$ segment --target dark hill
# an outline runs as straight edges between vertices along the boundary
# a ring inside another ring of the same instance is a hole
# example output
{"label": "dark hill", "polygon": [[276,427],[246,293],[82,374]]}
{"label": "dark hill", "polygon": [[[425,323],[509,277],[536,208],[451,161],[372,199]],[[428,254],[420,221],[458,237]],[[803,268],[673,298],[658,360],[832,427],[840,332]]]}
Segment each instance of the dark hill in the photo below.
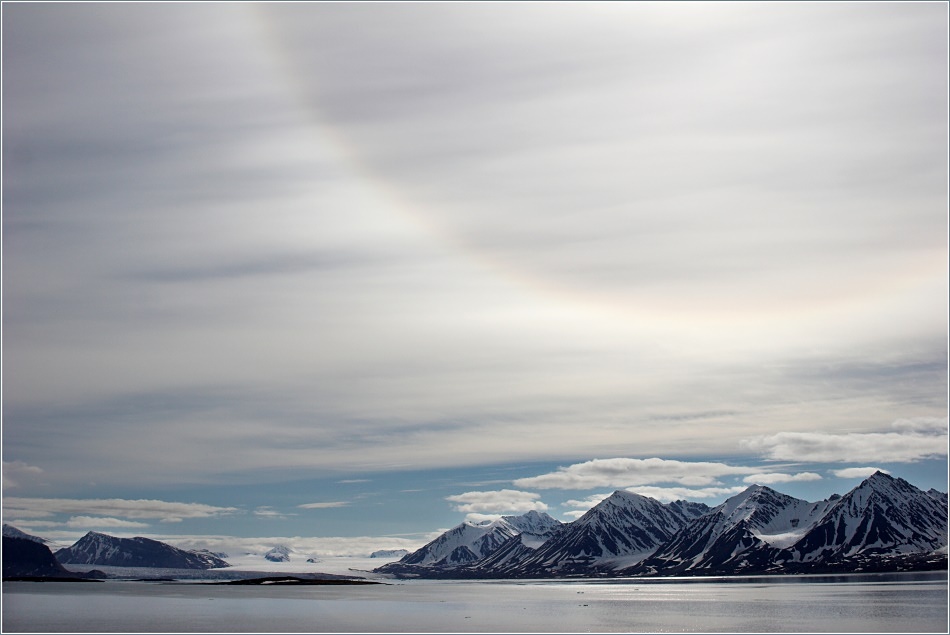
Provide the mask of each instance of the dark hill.
{"label": "dark hill", "polygon": [[45,545],[30,539],[7,536],[2,536],[2,574],[4,579],[14,577],[77,577],[74,573],[68,571],[56,560],[49,548]]}

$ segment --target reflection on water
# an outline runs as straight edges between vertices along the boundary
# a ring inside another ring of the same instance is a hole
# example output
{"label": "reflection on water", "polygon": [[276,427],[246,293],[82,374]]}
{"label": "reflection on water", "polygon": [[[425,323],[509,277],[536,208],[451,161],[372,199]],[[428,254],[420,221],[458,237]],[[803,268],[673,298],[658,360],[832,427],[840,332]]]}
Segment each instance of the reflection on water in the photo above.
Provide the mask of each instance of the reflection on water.
{"label": "reflection on water", "polygon": [[637,579],[580,581],[456,582],[415,581],[389,585],[349,587],[260,587],[109,582],[100,584],[10,583],[3,584],[3,631],[100,632],[666,632],[947,632],[947,572],[935,573],[856,576],[797,576],[736,579]]}

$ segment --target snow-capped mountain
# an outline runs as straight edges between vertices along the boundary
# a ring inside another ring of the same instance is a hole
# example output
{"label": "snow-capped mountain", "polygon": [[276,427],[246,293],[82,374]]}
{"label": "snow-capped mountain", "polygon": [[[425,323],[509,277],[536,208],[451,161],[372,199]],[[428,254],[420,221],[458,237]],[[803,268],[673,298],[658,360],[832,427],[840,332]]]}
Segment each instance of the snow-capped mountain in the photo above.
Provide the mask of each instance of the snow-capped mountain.
{"label": "snow-capped mountain", "polygon": [[575,521],[567,525],[517,565],[518,575],[559,575],[611,570],[627,567],[647,557],[672,536],[695,514],[708,510],[705,505],[677,503],[665,505],[654,499],[619,489]]}
{"label": "snow-capped mountain", "polygon": [[48,544],[48,541],[44,539],[27,533],[9,524],[4,523],[2,527],[2,535],[7,537],[20,538],[43,544]]}
{"label": "snow-capped mountain", "polygon": [[753,485],[714,508],[706,514],[687,523],[632,572],[677,574],[690,573],[716,573],[726,570],[745,571],[768,569],[782,548],[800,539],[832,502],[828,501],[812,503],[786,495],[764,486]]}
{"label": "snow-capped mountain", "polygon": [[948,509],[947,495],[933,490],[924,492],[902,479],[877,472],[828,508],[803,537],[789,548],[793,560],[803,562],[826,561],[863,555],[902,554],[931,552],[947,546]]}
{"label": "snow-capped mountain", "polygon": [[510,539],[523,533],[528,542],[543,541],[548,534],[562,523],[545,513],[532,510],[521,516],[505,516],[493,521],[486,521],[478,523],[466,521],[444,533],[418,550],[406,555],[396,562],[385,565],[375,571],[389,573],[403,573],[416,568],[453,568],[474,563],[492,554]]}
{"label": "snow-capped mountain", "polygon": [[[709,514],[690,523],[646,560],[626,574],[727,574],[760,572],[804,572],[826,570],[867,570],[870,559],[912,554],[925,555],[947,545],[947,496],[935,491],[923,492],[905,481],[877,472],[847,494],[812,503],[790,497],[765,487],[753,486],[717,507]],[[878,562],[869,564],[872,569],[887,565]]]}
{"label": "snow-capped mountain", "polygon": [[141,537],[129,538],[119,538],[90,531],[72,546],[58,550],[55,554],[56,559],[63,564],[91,564],[112,566],[176,568],[183,569],[207,569],[231,566],[227,562],[206,551],[186,551],[161,542]]}
{"label": "snow-capped mountain", "polygon": [[517,533],[509,524],[501,519],[485,523],[464,522],[443,534],[420,549],[403,557],[398,563],[414,565],[440,567],[461,565],[473,562],[489,554]]}
{"label": "snow-capped mountain", "polygon": [[273,562],[289,562],[291,550],[289,547],[283,545],[279,545],[266,552],[263,556],[266,560]]}

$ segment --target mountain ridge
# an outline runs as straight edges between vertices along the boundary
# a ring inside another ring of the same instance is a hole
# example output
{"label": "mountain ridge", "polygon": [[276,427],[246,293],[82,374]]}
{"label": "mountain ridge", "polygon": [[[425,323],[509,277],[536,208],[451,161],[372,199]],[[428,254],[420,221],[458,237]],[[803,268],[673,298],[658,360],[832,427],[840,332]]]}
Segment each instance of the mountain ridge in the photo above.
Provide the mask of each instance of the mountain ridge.
{"label": "mountain ridge", "polygon": [[[947,494],[932,489],[925,492],[903,480],[879,471],[845,494],[814,502],[798,499],[766,486],[752,485],[715,507],[685,501],[663,502],[625,490],[615,491],[575,521],[554,526],[542,543],[526,541],[529,534],[510,531],[497,533],[491,543],[482,543],[478,554],[469,549],[438,561],[424,556],[431,549],[467,523],[446,532],[421,549],[374,571],[405,577],[455,578],[504,578],[768,574],[930,569],[947,567]],[[488,533],[495,523],[467,524]],[[465,547],[456,541],[456,550]]]}
{"label": "mountain ridge", "polygon": [[54,555],[61,564],[89,564],[110,566],[195,569],[207,569],[231,566],[226,561],[208,551],[186,551],[158,541],[142,537],[120,538],[96,532],[90,531],[71,546],[56,551]]}

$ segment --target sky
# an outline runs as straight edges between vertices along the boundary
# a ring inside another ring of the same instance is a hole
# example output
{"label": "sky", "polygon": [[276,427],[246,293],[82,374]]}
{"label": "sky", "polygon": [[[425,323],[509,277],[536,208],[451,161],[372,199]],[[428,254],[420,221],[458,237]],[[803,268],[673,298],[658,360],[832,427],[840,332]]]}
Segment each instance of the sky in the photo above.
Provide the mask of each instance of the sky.
{"label": "sky", "polygon": [[755,482],[810,501],[845,493],[879,468],[925,489],[947,490],[948,35],[946,3],[32,3],[2,4],[3,207],[2,212],[2,438],[4,523],[68,544],[90,530],[196,546],[304,544],[316,554],[363,555],[375,549],[415,548],[456,523],[536,510],[570,522],[616,489],[716,505]]}

